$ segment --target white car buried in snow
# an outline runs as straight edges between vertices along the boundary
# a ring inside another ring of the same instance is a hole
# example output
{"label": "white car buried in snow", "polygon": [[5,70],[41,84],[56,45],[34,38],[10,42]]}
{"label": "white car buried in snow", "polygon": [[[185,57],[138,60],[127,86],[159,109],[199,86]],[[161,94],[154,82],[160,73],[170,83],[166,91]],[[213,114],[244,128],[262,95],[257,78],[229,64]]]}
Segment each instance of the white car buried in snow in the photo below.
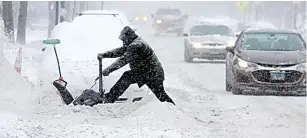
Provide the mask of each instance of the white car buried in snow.
{"label": "white car buried in snow", "polygon": [[225,51],[226,46],[230,46],[233,45],[236,39],[235,35],[232,30],[228,25],[222,24],[212,23],[208,23],[202,22],[191,27],[189,31],[189,32],[184,34],[185,38],[184,39],[184,60],[187,62],[192,62],[194,58],[207,59],[212,60],[216,59],[220,60],[224,60],[226,57],[226,49]]}
{"label": "white car buried in snow", "polygon": [[[98,65],[97,54],[122,46],[122,41],[118,40],[118,35],[125,25],[117,17],[112,14],[104,14],[106,15],[98,14],[89,14],[87,15],[82,15],[75,18],[73,22],[70,23],[64,22],[55,27],[50,38],[51,39],[60,39],[61,43],[56,47],[59,58],[63,78],[68,82],[68,88],[73,96],[79,95],[85,89],[89,88],[94,82],[94,81],[98,76]],[[43,59],[40,66],[39,73],[40,83],[46,88],[53,87],[52,82],[59,78],[57,63],[53,47],[51,46],[46,46],[44,53]],[[123,71],[127,70],[128,65],[112,74],[111,73],[104,85],[107,91],[119,78]],[[108,66],[117,59],[103,59],[103,63],[104,67]],[[98,91],[98,86],[93,88]]]}
{"label": "white car buried in snow", "polygon": [[122,12],[117,10],[89,10],[82,13],[79,13],[78,16],[84,15],[82,16],[89,15],[100,15],[101,17],[108,16],[113,16],[120,21],[122,25],[126,26],[130,26],[135,31],[137,30],[135,26],[131,24],[131,23],[128,19],[126,15]]}

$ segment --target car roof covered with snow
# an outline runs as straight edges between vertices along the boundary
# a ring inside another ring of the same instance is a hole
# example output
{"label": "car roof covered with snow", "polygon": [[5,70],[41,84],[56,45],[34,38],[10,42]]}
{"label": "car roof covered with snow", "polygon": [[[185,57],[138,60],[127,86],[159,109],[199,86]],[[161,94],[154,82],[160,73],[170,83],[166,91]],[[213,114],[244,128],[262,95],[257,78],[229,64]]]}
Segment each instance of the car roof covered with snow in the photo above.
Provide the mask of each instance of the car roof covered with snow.
{"label": "car roof covered with snow", "polygon": [[90,10],[82,12],[82,14],[124,14],[124,13],[117,10]]}
{"label": "car roof covered with snow", "polygon": [[257,28],[249,28],[247,29],[243,32],[250,33],[258,33],[265,32],[280,33],[288,33],[295,34],[299,34],[299,32],[295,30],[291,29],[279,28],[269,29],[271,28],[265,28],[261,29]]}
{"label": "car roof covered with snow", "polygon": [[87,10],[89,11],[85,11],[81,13],[79,13],[79,17],[81,15],[114,15],[112,16],[116,17],[121,20],[121,22],[125,25],[129,25],[129,22],[125,14],[122,12],[118,10]]}
{"label": "car roof covered with snow", "polygon": [[221,25],[229,27],[232,30],[236,30],[236,27],[237,21],[230,18],[224,17],[216,17],[210,18],[202,16],[190,16],[184,30],[186,30],[183,32],[189,32],[190,28],[194,27],[192,26],[204,25],[221,26]]}
{"label": "car roof covered with snow", "polygon": [[230,24],[223,20],[215,18],[209,18],[205,19],[201,19],[197,21],[195,25],[212,25],[219,26],[217,25],[229,26],[230,28]]}
{"label": "car roof covered with snow", "polygon": [[245,25],[245,29],[249,28],[253,28],[266,29],[276,29],[277,27],[271,23],[269,22],[260,21],[256,22],[248,23],[249,24]]}

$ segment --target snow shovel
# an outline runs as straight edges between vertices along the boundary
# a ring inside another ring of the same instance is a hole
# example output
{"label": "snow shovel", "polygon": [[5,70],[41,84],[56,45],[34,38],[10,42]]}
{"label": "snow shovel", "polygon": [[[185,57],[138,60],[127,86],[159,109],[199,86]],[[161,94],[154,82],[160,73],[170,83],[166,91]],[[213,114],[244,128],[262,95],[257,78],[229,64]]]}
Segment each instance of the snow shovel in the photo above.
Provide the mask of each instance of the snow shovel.
{"label": "snow shovel", "polygon": [[[61,43],[59,39],[50,39],[48,40],[43,40],[43,43],[47,45],[53,45],[54,51],[56,56],[58,68],[60,78],[54,81],[53,80],[53,84],[60,93],[60,95],[62,98],[62,99],[67,105],[71,103],[74,99],[70,92],[67,90],[66,85],[67,87],[67,83],[63,78],[61,73],[61,69],[60,67],[58,55],[56,49],[56,45]],[[44,51],[45,49],[46,48],[42,49]]]}
{"label": "snow shovel", "polygon": [[[100,58],[99,63],[99,78],[98,76],[99,80],[99,91],[101,95],[102,99],[105,99],[104,94],[105,91],[103,87],[102,72],[102,61]],[[128,100],[128,98],[118,98],[116,101],[120,102]],[[139,101],[143,98],[141,97],[137,97],[133,99],[132,102]],[[102,102],[105,103],[105,101]]]}
{"label": "snow shovel", "polygon": [[[94,82],[95,82],[93,86],[89,89],[84,90],[82,94],[76,98],[77,99],[73,101],[74,106],[75,105],[82,105],[91,106],[91,107],[97,104],[101,104],[99,103],[106,104],[104,95],[105,91],[105,90],[103,86],[103,82],[102,67],[102,60],[99,60],[99,76],[96,78]],[[97,80],[99,80],[99,92],[95,92],[92,88],[96,85]],[[115,101],[119,102],[126,101],[129,99],[127,98],[120,98]],[[141,97],[137,97],[133,99],[132,102],[139,101],[143,98]]]}

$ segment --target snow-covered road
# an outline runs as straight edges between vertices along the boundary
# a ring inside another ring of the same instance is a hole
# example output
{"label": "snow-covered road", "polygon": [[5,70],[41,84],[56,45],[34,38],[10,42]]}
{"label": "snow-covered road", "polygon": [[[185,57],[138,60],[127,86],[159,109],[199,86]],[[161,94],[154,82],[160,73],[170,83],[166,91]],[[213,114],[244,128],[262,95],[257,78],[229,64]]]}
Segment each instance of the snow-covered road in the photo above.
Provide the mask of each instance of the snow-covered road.
{"label": "snow-covered road", "polygon": [[[35,95],[31,96],[36,98],[33,104],[22,107],[28,111],[22,112],[0,112],[0,137],[35,137],[39,138],[46,137],[86,137],[90,138],[97,137],[110,137],[114,138],[125,137],[170,137],[174,138],[207,137],[213,138],[224,137],[240,137],[244,138],[249,137],[255,138],[264,137],[289,138],[299,138],[306,137],[306,97],[300,97],[255,96],[237,96],[225,91],[224,85],[225,77],[225,67],[224,63],[208,63],[200,61],[195,63],[185,63],[183,59],[183,38],[174,36],[156,36],[152,35],[150,27],[144,25],[142,26],[137,26],[140,34],[155,50],[161,61],[166,72],[166,79],[165,84],[166,90],[174,100],[177,106],[159,102],[152,95],[148,95],[140,102],[122,104],[102,105],[98,105],[92,108],[81,106],[66,106],[62,104],[58,95],[53,91],[41,91],[37,88]],[[133,88],[128,89],[128,92],[138,91],[151,94],[146,86],[140,90]],[[5,109],[9,111],[14,109]]]}
{"label": "snow-covered road", "polygon": [[[167,91],[177,98],[178,107],[186,111],[196,119],[202,122],[206,129],[208,129],[210,133],[209,137],[306,137],[306,97],[288,97],[266,96],[237,96],[225,91],[225,64],[222,62],[209,63],[205,61],[196,61],[196,63],[185,63],[183,59],[183,38],[179,38],[175,36],[158,37],[150,35],[144,35],[145,40],[148,40],[153,46],[162,61],[166,71],[169,77],[166,82],[166,87],[170,89]],[[173,83],[172,79],[181,80],[187,89],[181,91],[176,89],[180,88],[180,84]],[[139,32],[143,35],[146,32]],[[142,28],[139,31],[146,30]],[[184,96],[192,96],[188,98]]]}

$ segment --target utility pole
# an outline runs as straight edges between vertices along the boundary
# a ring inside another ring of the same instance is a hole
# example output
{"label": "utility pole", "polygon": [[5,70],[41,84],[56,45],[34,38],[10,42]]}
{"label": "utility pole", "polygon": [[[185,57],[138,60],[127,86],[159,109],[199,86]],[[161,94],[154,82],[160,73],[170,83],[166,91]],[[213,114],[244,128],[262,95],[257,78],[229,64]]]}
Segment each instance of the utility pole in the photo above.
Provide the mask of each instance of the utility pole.
{"label": "utility pole", "polygon": [[59,13],[60,3],[61,2],[57,1],[55,3],[55,27],[59,22]]}
{"label": "utility pole", "polygon": [[259,21],[260,19],[260,15],[261,3],[259,2],[255,2],[255,17],[256,19],[254,20]]}
{"label": "utility pole", "polygon": [[298,5],[298,1],[293,1],[294,10],[293,11],[293,29],[297,29],[297,19]]}
{"label": "utility pole", "polygon": [[101,10],[103,10],[104,2],[102,0],[101,5]]}
{"label": "utility pole", "polygon": [[60,23],[66,21],[65,14],[66,14],[66,10],[65,7],[66,9],[65,1],[61,1],[60,4],[59,8],[60,7],[59,11],[60,9],[59,13],[60,13],[59,17],[60,15]]}

